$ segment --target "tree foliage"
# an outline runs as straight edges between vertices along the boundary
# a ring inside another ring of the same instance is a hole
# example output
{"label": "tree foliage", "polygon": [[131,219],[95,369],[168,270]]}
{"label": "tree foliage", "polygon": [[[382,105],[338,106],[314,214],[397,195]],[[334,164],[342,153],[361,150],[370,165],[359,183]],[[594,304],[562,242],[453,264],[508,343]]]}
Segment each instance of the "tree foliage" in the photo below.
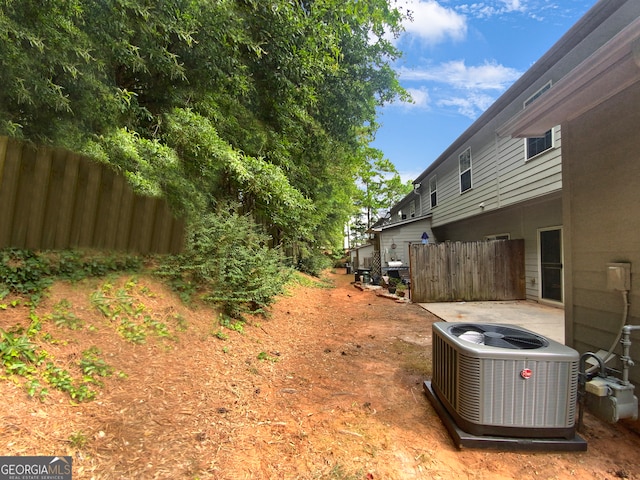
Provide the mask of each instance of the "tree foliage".
{"label": "tree foliage", "polygon": [[356,180],[368,166],[372,153],[367,144],[376,128],[376,107],[405,94],[388,64],[401,54],[387,39],[399,33],[402,13],[382,0],[0,0],[0,133],[40,143],[59,145],[87,153],[123,173],[139,192],[166,196],[176,210],[193,220],[229,201],[241,204],[240,211],[251,214],[273,238],[272,243],[309,249],[338,245],[358,191]]}
{"label": "tree foliage", "polygon": [[366,233],[390,208],[412,190],[412,181],[403,182],[398,172],[393,164],[382,156],[380,151],[373,149],[367,149],[369,161],[363,165],[358,175],[360,188],[354,198],[355,211],[352,217],[349,227],[351,244],[355,246],[365,243],[368,237]]}

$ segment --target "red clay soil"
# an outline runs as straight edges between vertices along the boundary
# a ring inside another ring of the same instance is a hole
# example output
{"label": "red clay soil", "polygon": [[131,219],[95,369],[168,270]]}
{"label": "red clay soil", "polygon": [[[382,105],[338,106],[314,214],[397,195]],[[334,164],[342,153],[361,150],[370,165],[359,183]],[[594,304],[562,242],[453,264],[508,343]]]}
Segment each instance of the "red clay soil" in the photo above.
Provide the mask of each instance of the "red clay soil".
{"label": "red clay soil", "polygon": [[[625,425],[608,425],[586,413],[584,438],[588,441],[588,452],[521,452],[457,449],[423,391],[422,382],[431,375],[431,324],[438,319],[418,306],[386,298],[353,287],[353,276],[340,271],[325,275],[332,288],[296,285],[272,307],[268,318],[251,317],[242,332],[219,328],[217,312],[207,307],[187,308],[163,285],[150,278],[110,280],[115,289],[130,280],[130,291],[149,317],[167,326],[172,336],[148,335],[144,344],[137,345],[125,340],[117,331],[117,322],[101,315],[89,300],[105,281],[56,284],[36,312],[43,321],[39,345],[56,364],[78,377],[76,364],[88,347],[99,347],[103,359],[115,370],[90,402],[72,402],[67,394],[53,389],[41,400],[27,396],[21,377],[2,377],[0,388],[0,455],[72,455],[74,479],[593,479],[640,478],[640,437]],[[48,317],[62,298],[67,300],[83,327],[74,331]],[[29,325],[27,307],[0,309],[0,328],[7,330],[17,323]]]}

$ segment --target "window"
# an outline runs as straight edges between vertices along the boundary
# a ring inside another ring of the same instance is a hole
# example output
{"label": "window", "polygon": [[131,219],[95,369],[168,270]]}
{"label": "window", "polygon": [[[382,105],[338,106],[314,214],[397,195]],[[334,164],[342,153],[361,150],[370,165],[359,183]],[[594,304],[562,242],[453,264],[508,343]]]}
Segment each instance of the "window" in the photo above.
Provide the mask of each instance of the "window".
{"label": "window", "polygon": [[410,218],[414,218],[416,213],[416,205],[415,200],[414,200],[410,202],[409,207],[409,214]]}
{"label": "window", "polygon": [[506,233],[505,234],[501,234],[489,235],[485,237],[485,240],[489,241],[494,240],[509,240],[510,238],[510,234]]}
{"label": "window", "polygon": [[[525,139],[525,160],[528,160],[553,147],[553,128],[552,130],[547,131],[543,137],[534,137]],[[524,102],[525,108],[532,103],[544,93],[551,88],[551,83],[550,81]]]}
{"label": "window", "polygon": [[459,155],[459,163],[460,185],[460,192],[463,193],[472,188],[471,167],[471,152],[470,148],[468,148]]}
{"label": "window", "polygon": [[525,139],[526,161],[537,155],[549,149],[553,148],[553,128],[552,130],[547,131],[543,137],[539,137],[527,138]]}
{"label": "window", "polygon": [[430,207],[433,208],[438,205],[437,204],[437,180],[436,176],[432,176],[429,181],[430,203]]}

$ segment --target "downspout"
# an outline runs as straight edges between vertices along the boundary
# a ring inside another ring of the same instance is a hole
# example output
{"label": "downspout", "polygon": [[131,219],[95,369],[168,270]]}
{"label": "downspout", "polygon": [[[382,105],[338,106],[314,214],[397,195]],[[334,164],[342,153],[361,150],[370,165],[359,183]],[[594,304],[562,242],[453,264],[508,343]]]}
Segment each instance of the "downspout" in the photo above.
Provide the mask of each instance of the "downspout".
{"label": "downspout", "polygon": [[421,187],[421,183],[415,183],[413,184],[414,186],[413,193],[417,195],[419,199],[419,215],[417,216],[422,216],[423,213],[422,208],[422,201],[421,203],[422,198],[420,193],[418,191]]}

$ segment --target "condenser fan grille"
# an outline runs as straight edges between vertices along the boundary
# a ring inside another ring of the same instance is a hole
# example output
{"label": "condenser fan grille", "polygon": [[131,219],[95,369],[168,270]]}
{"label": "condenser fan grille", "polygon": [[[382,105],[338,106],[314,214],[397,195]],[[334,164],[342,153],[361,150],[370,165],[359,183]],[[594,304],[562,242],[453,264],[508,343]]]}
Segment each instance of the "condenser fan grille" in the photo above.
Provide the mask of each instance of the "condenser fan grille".
{"label": "condenser fan grille", "polygon": [[500,325],[484,324],[455,324],[448,329],[450,334],[459,338],[473,343],[495,347],[520,350],[529,349],[535,349],[548,346],[547,340],[542,337],[530,332]]}

